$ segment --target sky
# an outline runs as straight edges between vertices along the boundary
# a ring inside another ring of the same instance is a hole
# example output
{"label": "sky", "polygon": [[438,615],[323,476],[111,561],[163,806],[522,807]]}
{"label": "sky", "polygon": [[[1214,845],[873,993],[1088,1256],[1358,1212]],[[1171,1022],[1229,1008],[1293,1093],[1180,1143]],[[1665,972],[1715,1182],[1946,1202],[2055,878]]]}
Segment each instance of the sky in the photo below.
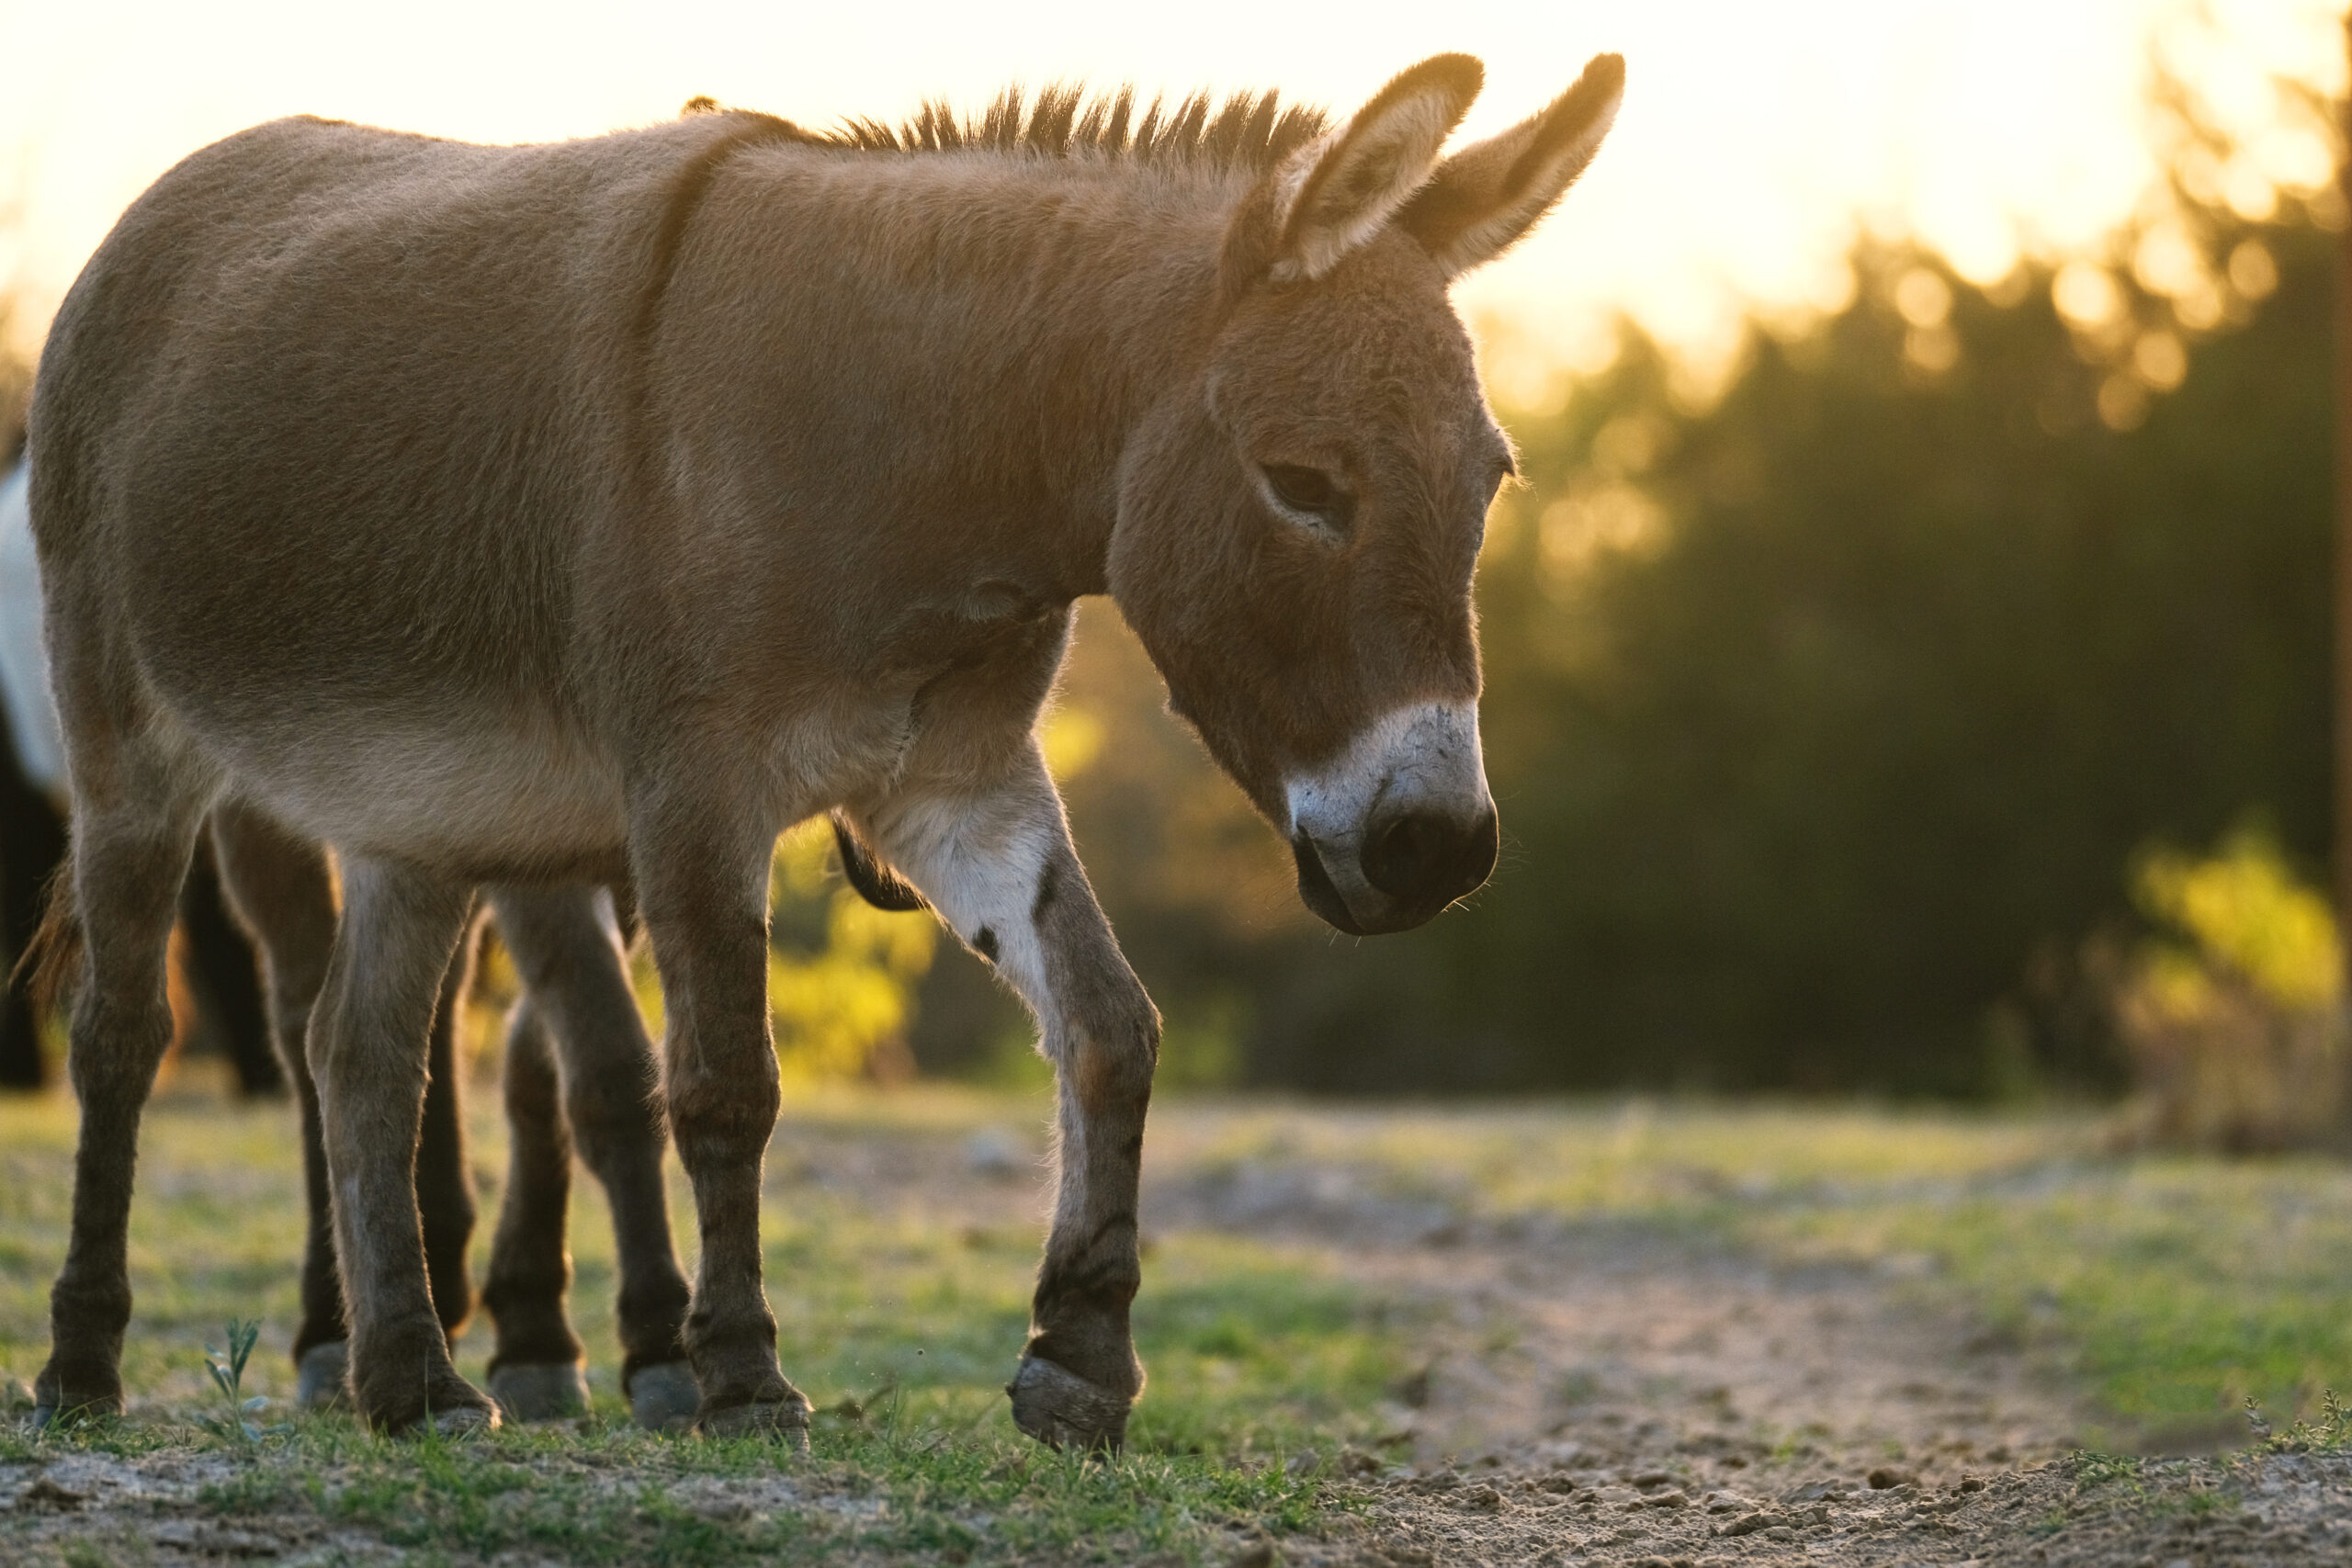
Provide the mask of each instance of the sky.
{"label": "sky", "polygon": [[[1542,106],[1604,49],[1627,56],[1628,96],[1609,145],[1558,212],[1521,248],[1459,285],[1458,298],[1518,393],[1599,355],[1621,310],[1698,359],[1727,349],[1744,315],[1835,308],[1851,284],[1840,263],[1858,230],[1922,237],[1978,279],[2003,276],[2022,251],[2054,255],[2093,245],[2131,212],[2154,176],[2142,106],[2152,51],[2197,78],[2224,115],[2260,118],[2273,74],[2339,91],[2345,72],[2338,6],[2315,0],[1598,0],[1589,3],[1191,0],[1180,7],[1097,0],[894,0],[883,5],[504,0],[0,0],[0,200],[14,206],[17,236],[0,233],[0,275],[25,301],[19,331],[34,333],[121,207],[181,155],[244,124],[300,111],[494,142],[568,137],[664,118],[698,93],[820,126],[854,114],[894,118],[930,95],[978,103],[1008,81],[1132,81],[1147,90],[1266,87],[1346,111],[1408,63],[1446,49],[1484,59],[1488,85],[1460,135],[1491,134]],[[2274,179],[2324,175],[2324,150],[2275,135],[2258,146]]]}

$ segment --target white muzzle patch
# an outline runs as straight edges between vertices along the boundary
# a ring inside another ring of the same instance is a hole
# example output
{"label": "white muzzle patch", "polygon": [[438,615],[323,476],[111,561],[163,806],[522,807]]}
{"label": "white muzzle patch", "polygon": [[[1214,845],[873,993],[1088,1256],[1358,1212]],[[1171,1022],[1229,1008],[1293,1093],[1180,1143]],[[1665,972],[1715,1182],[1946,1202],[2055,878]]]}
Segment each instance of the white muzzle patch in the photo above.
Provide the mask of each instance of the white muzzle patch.
{"label": "white muzzle patch", "polygon": [[[1376,827],[1409,815],[1464,827],[1491,819],[1493,807],[1484,771],[1476,705],[1469,703],[1422,703],[1395,709],[1360,733],[1329,764],[1287,781],[1285,796],[1295,852],[1311,851],[1347,911],[1368,930],[1392,929],[1388,915],[1401,898],[1374,886],[1365,870],[1367,838]],[[1419,924],[1433,908],[1404,923]]]}

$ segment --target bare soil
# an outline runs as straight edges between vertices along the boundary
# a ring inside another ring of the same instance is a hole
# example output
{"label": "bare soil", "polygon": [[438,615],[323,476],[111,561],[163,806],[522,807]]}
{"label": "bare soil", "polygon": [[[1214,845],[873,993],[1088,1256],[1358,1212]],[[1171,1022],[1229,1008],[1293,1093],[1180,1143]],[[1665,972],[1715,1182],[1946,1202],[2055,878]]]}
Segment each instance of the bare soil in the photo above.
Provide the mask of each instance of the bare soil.
{"label": "bare soil", "polygon": [[2106,1459],[2083,1456],[2064,1369],[1915,1287],[1924,1259],[1891,1258],[1876,1269],[1779,1267],[1702,1240],[1625,1225],[1464,1219],[1441,1201],[1396,1201],[1369,1195],[1350,1171],[1230,1167],[1163,1183],[1146,1223],[1247,1231],[1322,1249],[1332,1267],[1372,1290],[1421,1306],[1430,1321],[1426,1364],[1396,1390],[1395,1439],[1381,1451],[1338,1455],[1366,1509],[1359,1531],[1318,1544],[1284,1543],[1283,1562],[1331,1564],[1615,1564],[1643,1568],[1715,1564],[2067,1564],[2159,1568],[2352,1563],[2352,1454]]}

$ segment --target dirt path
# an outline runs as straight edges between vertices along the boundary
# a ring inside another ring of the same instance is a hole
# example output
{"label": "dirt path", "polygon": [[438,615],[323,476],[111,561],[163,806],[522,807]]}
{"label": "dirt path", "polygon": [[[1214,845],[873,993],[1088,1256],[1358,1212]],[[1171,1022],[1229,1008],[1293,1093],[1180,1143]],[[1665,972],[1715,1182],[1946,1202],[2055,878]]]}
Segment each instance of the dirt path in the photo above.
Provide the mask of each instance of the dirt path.
{"label": "dirt path", "polygon": [[1368,1288],[1417,1304],[1430,1318],[1427,1367],[1396,1391],[1398,1442],[1390,1454],[1340,1456],[1359,1475],[1368,1513],[1360,1536],[1285,1552],[1291,1562],[1430,1564],[1607,1563],[1655,1568],[1712,1563],[2049,1563],[2161,1568],[2352,1562],[2352,1456],[2085,1463],[2074,1456],[2075,1412],[2060,1375],[1957,1313],[1924,1307],[1889,1274],[1843,1268],[1780,1269],[1714,1245],[1620,1225],[1464,1222],[1440,1205],[1363,1197],[1346,1171],[1241,1166],[1164,1182],[1146,1224],[1204,1226],[1319,1248],[1332,1267]]}

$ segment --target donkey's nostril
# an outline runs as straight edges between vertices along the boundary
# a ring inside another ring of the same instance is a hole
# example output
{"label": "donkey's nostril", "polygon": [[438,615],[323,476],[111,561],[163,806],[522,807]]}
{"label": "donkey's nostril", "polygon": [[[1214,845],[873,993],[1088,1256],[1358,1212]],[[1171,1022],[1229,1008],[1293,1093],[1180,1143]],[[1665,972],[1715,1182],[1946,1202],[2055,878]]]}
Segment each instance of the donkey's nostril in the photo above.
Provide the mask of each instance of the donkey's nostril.
{"label": "donkey's nostril", "polygon": [[1477,887],[1493,869],[1498,839],[1497,818],[1490,807],[1469,823],[1430,810],[1408,808],[1374,825],[1366,837],[1361,864],[1367,882],[1383,893],[1413,905],[1442,905]]}
{"label": "donkey's nostril", "polygon": [[1367,880],[1376,888],[1394,897],[1408,896],[1419,888],[1442,855],[1445,824],[1430,814],[1408,811],[1396,816],[1368,835],[1361,864]]}

